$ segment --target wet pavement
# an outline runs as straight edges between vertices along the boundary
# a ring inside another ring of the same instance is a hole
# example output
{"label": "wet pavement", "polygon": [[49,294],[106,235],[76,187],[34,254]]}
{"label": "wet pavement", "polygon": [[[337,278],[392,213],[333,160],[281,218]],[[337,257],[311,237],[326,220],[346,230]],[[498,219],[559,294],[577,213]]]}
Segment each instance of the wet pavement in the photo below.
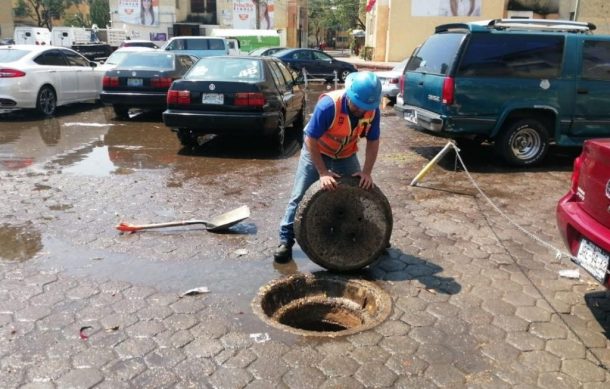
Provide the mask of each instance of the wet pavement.
{"label": "wet pavement", "polygon": [[[583,271],[579,280],[559,278],[558,270],[575,268],[506,222],[479,195],[450,154],[416,188],[408,185],[413,178],[446,142],[408,129],[389,107],[382,112],[383,142],[373,176],[393,207],[394,224],[390,250],[376,264],[350,276],[370,280],[390,294],[393,305],[391,316],[381,325],[358,334],[333,339],[300,337],[268,325],[254,314],[251,304],[261,286],[288,274],[323,271],[297,248],[294,261],[280,266],[271,261],[280,221],[291,187],[300,145],[293,135],[284,155],[278,156],[265,140],[212,139],[197,150],[184,150],[157,113],[142,112],[125,121],[115,119],[109,107],[81,105],[60,109],[56,118],[41,120],[24,113],[0,115],[0,387],[87,387],[232,388],[489,387],[602,388],[610,384],[609,295]],[[567,191],[575,150],[552,150],[546,163],[532,170],[510,169],[496,162],[489,146],[464,152],[465,162],[480,186],[506,214],[540,238],[564,250],[553,216],[556,202]],[[251,207],[251,217],[224,233],[211,233],[200,226],[178,227],[120,235],[113,227],[120,222],[146,223],[209,218],[243,205]],[[210,293],[180,297],[185,290],[205,286]]]}

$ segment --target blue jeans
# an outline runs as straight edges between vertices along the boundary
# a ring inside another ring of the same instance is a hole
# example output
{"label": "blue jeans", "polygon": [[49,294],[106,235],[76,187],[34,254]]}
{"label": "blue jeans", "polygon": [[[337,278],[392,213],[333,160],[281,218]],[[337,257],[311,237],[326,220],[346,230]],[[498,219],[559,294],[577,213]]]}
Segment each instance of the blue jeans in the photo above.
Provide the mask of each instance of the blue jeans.
{"label": "blue jeans", "polygon": [[[295,177],[292,193],[286,210],[280,225],[280,229],[279,236],[281,244],[285,244],[291,247],[294,243],[294,221],[297,209],[308,188],[319,179],[319,174],[311,160],[311,156],[305,144],[302,149]],[[322,158],[328,170],[330,170],[342,176],[349,176],[362,170],[356,154],[349,157],[341,159],[335,159],[322,154]]]}

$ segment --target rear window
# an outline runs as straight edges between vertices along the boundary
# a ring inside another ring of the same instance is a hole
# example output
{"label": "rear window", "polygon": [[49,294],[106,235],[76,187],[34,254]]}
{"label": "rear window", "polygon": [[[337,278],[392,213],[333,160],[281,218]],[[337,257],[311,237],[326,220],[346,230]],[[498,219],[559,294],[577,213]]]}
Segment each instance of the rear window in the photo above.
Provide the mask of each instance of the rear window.
{"label": "rear window", "polygon": [[224,40],[220,39],[186,39],[185,42],[185,50],[225,50]]}
{"label": "rear window", "polygon": [[172,54],[162,53],[140,53],[134,52],[124,58],[120,65],[123,68],[147,68],[169,70],[174,68],[174,57]]}
{"label": "rear window", "polygon": [[454,62],[458,51],[465,36],[465,33],[446,33],[442,34],[436,34],[429,37],[417,52],[415,56],[411,58],[408,64],[407,71],[412,71],[430,73],[444,75],[448,73]]}
{"label": "rear window", "polygon": [[188,80],[226,81],[259,81],[263,79],[262,63],[258,60],[223,58],[203,58],[195,64],[184,78]]}
{"label": "rear window", "polygon": [[582,74],[582,78],[592,80],[597,80],[610,81],[610,42],[606,41],[586,41],[583,48]]}
{"label": "rear window", "polygon": [[543,78],[554,78],[560,75],[563,55],[564,37],[560,36],[515,34],[472,34],[457,74],[461,76]]}
{"label": "rear window", "polygon": [[6,63],[15,61],[20,59],[25,56],[28,52],[29,51],[21,50],[12,49],[8,50],[0,50],[0,63]]}

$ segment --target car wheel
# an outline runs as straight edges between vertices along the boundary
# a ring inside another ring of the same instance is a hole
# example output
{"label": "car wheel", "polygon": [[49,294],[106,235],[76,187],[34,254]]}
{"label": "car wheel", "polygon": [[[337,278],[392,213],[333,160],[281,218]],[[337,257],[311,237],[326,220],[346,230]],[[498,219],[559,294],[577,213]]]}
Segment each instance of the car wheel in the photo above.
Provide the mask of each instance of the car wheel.
{"label": "car wheel", "polygon": [[341,82],[345,82],[346,79],[349,74],[353,72],[349,71],[351,70],[345,69],[340,72],[339,77]]}
{"label": "car wheel", "polygon": [[284,152],[284,148],[286,131],[285,126],[285,120],[283,112],[279,112],[278,117],[278,126],[275,133],[273,137],[273,141],[272,142],[275,149],[281,156]]}
{"label": "car wheel", "polygon": [[542,161],[548,150],[548,132],[544,124],[535,119],[524,119],[510,123],[501,133],[495,141],[495,148],[497,153],[508,163],[515,166],[529,166],[534,165]]}
{"label": "car wheel", "polygon": [[129,108],[125,106],[121,105],[116,105],[116,104],[112,106],[115,114],[117,118],[122,119],[128,119],[129,117]]}
{"label": "car wheel", "polygon": [[197,139],[197,137],[193,135],[191,131],[189,130],[183,129],[179,129],[176,134],[179,141],[180,141],[181,145],[188,148],[192,148],[198,146]]}
{"label": "car wheel", "polygon": [[51,86],[45,85],[39,91],[37,96],[36,105],[36,109],[41,115],[46,116],[52,116],[55,112],[57,105],[57,98],[55,92]]}

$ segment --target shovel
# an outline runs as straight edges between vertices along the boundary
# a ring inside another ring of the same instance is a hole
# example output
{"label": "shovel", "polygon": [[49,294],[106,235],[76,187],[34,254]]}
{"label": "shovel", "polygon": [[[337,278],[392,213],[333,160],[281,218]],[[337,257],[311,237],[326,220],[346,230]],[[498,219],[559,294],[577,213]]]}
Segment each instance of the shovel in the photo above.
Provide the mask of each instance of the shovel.
{"label": "shovel", "polygon": [[134,232],[145,229],[149,229],[198,224],[203,224],[208,231],[223,231],[249,217],[250,213],[249,206],[243,206],[217,216],[210,221],[198,220],[187,220],[153,224],[139,225],[133,225],[126,223],[121,223],[115,227],[116,229],[123,232]]}

